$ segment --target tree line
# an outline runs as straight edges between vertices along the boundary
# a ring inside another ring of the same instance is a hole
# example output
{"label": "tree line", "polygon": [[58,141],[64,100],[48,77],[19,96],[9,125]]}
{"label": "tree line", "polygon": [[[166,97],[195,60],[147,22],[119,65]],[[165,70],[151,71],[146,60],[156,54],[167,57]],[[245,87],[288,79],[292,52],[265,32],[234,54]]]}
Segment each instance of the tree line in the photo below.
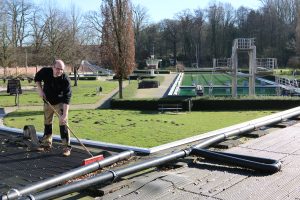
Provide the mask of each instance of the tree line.
{"label": "tree line", "polygon": [[[135,49],[130,49],[131,53],[135,58],[136,66],[142,70],[145,66],[145,60],[153,54],[157,57],[162,59],[161,67],[167,67],[171,65],[181,64],[187,67],[212,67],[212,58],[226,58],[231,57],[232,40],[236,38],[254,38],[257,49],[257,57],[273,57],[278,59],[279,67],[300,67],[300,60],[298,56],[300,52],[300,23],[299,0],[260,0],[261,6],[255,10],[245,7],[233,8],[232,4],[215,2],[211,3],[204,9],[198,8],[191,10],[183,10],[170,19],[165,19],[155,23],[151,22],[146,8],[141,5],[131,5],[130,0],[126,0],[131,6],[124,6],[129,10],[128,14],[130,23],[133,28],[132,38]],[[72,5],[67,9],[62,9],[56,6],[55,1],[47,1],[42,5],[35,4],[31,1],[21,0],[1,0],[0,5],[0,66],[5,67],[42,65],[48,65],[58,58],[73,66],[78,66],[81,60],[85,59],[97,64],[112,67],[112,62],[108,62],[107,45],[109,33],[105,33],[107,22],[103,8],[109,9],[109,0],[102,1],[106,7],[102,4],[94,10],[82,13],[78,7]],[[118,2],[125,2],[120,0]]]}
{"label": "tree line", "polygon": [[[163,64],[169,65],[168,60],[172,59],[190,67],[212,67],[212,58],[227,58],[231,57],[232,47],[232,43],[235,38],[255,38],[255,42],[257,50],[257,57],[269,57],[278,59],[278,63],[280,67],[300,67],[300,63],[298,58],[300,41],[300,29],[299,0],[261,0],[261,6],[256,10],[244,7],[234,9],[232,5],[228,3],[212,3],[205,9],[184,10],[176,15],[173,19],[165,19],[157,23],[141,26],[139,21],[135,19],[135,23],[136,50],[136,61],[142,63],[145,58],[150,55],[154,46],[156,56],[163,58]],[[247,55],[240,55],[241,59],[247,57]],[[139,16],[142,14],[135,14]]]}

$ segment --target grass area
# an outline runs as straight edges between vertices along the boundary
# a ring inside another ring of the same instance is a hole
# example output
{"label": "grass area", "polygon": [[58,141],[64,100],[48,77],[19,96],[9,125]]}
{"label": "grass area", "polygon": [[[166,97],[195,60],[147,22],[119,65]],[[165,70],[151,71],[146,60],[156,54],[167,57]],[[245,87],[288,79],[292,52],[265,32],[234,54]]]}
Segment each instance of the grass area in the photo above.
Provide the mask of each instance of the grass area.
{"label": "grass area", "polygon": [[[78,87],[72,87],[72,99],[71,104],[93,104],[95,103],[103,97],[104,97],[104,95],[109,93],[113,90],[118,87],[118,82],[116,81],[101,81],[97,80],[91,81],[83,81],[83,80],[78,82]],[[103,91],[99,94],[97,94],[97,89],[101,86]]]}
{"label": "grass area", "polygon": [[[156,111],[106,110],[70,110],[69,125],[80,138],[99,141],[144,147],[151,147],[207,132],[267,115],[271,114],[273,111],[211,112],[197,112],[173,114],[160,114]],[[73,95],[71,104],[90,104],[95,103],[118,86],[118,81],[80,80],[77,87],[72,87]],[[15,112],[9,113],[4,119],[4,125],[22,129],[26,125],[34,125],[38,132],[43,132],[43,114],[42,110],[38,111],[20,109]],[[38,96],[36,91],[25,91],[20,97],[20,106],[40,105],[43,103]],[[138,81],[132,79],[127,87],[123,90],[123,98],[128,99],[134,97],[138,87]],[[7,95],[5,91],[0,94],[0,107],[14,106],[14,96]],[[54,133],[59,135],[57,119],[55,117],[54,124]],[[155,80],[163,81],[164,76],[157,76]],[[102,86],[102,93],[97,95],[97,89]]]}
{"label": "grass area", "polygon": [[[72,130],[81,138],[99,141],[144,147],[151,147],[203,133],[246,121],[271,114],[273,111],[252,111],[230,112],[196,112],[173,114],[168,113],[160,114],[155,111],[140,111],[118,110],[70,110],[69,123]],[[8,114],[3,121],[6,126],[24,129],[24,125],[34,125],[39,133],[43,131],[43,111],[37,111],[20,110]],[[58,125],[56,117],[54,123],[54,133],[58,134]]]}
{"label": "grass area", "polygon": [[[138,87],[138,81],[136,80],[130,80],[129,84],[123,89],[123,97],[124,99],[128,99],[133,98],[136,94]],[[158,80],[161,84],[164,80],[164,76],[157,76],[153,79],[150,80]],[[118,99],[119,99],[119,96],[117,95],[113,98]]]}
{"label": "grass area", "polygon": [[[118,87],[118,85],[117,81],[110,81],[90,80],[80,80],[77,87],[72,86],[72,93],[73,95],[71,100],[71,104],[93,104],[97,102],[99,100],[104,97],[104,95],[109,93],[113,90]],[[42,105],[42,101],[38,96],[38,95],[36,91],[23,91],[23,94],[20,95],[20,106]],[[5,90],[4,92],[0,92],[0,107],[4,107],[13,106],[15,105],[15,97],[16,96],[7,94]],[[97,93],[97,89],[101,86],[103,91],[99,94]],[[72,85],[74,85],[73,81],[72,80]],[[22,83],[21,84],[23,87]]]}
{"label": "grass area", "polygon": [[[123,89],[123,98],[126,99],[132,98],[136,94],[138,86],[138,81],[136,80],[131,80],[127,86],[125,86],[127,87]],[[119,95],[117,95],[113,98],[115,98],[119,99]]]}

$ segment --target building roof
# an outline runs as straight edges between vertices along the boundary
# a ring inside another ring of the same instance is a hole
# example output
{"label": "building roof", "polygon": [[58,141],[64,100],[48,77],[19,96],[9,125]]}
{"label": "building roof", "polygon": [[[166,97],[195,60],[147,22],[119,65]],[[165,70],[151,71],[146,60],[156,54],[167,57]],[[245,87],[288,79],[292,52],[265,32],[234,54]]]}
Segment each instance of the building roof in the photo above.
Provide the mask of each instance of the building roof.
{"label": "building roof", "polygon": [[[225,151],[233,153],[276,159],[282,161],[282,167],[279,172],[272,174],[268,174],[246,169],[232,165],[228,165],[222,162],[215,162],[195,156],[189,156],[182,158],[162,167],[152,168],[146,171],[131,174],[120,179],[94,189],[94,193],[85,193],[82,197],[86,196],[101,197],[102,200],[117,199],[191,199],[216,199],[220,200],[251,199],[297,199],[300,195],[298,180],[300,176],[300,172],[299,168],[300,164],[300,137],[299,133],[300,127],[298,120],[291,123],[285,123],[272,127],[268,127],[260,132],[271,133],[257,139],[250,140],[243,138],[242,140],[247,142]],[[0,191],[2,194],[7,192],[10,188],[19,188],[56,175],[79,166],[82,160],[89,157],[84,151],[76,147],[73,148],[71,156],[66,158],[61,156],[61,148],[60,144],[55,144],[52,151],[43,153],[31,150],[27,142],[21,136],[6,131],[0,131],[1,152],[0,155],[0,181],[1,179]],[[153,157],[170,153],[165,151],[158,155],[153,155]],[[99,150],[108,155],[110,152],[103,150]],[[132,159],[133,163],[139,162],[138,159]]]}

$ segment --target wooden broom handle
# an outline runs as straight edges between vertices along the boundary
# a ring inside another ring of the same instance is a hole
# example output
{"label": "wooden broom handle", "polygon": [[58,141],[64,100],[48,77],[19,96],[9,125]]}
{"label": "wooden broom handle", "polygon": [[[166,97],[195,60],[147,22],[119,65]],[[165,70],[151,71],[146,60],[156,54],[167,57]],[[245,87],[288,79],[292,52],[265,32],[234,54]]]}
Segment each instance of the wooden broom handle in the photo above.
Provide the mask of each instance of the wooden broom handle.
{"label": "wooden broom handle", "polygon": [[[85,146],[75,134],[67,124],[65,124],[69,131],[70,131],[80,144],[86,151],[91,157],[95,157],[93,155]],[[59,114],[51,104],[44,98],[43,100],[47,103],[57,116],[59,119],[60,117],[60,115]]]}

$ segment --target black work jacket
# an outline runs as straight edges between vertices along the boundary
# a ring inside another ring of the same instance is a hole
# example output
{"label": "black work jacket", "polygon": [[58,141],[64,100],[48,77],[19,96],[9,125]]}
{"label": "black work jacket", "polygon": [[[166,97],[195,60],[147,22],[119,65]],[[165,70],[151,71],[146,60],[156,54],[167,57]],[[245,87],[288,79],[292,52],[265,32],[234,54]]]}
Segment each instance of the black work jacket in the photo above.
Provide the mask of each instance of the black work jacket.
{"label": "black work jacket", "polygon": [[45,93],[47,100],[48,101],[53,105],[55,105],[59,103],[69,104],[72,95],[70,79],[64,72],[61,77],[54,77],[53,74],[53,68],[45,67],[44,67],[36,73],[34,80],[36,82],[43,82],[43,92]]}

